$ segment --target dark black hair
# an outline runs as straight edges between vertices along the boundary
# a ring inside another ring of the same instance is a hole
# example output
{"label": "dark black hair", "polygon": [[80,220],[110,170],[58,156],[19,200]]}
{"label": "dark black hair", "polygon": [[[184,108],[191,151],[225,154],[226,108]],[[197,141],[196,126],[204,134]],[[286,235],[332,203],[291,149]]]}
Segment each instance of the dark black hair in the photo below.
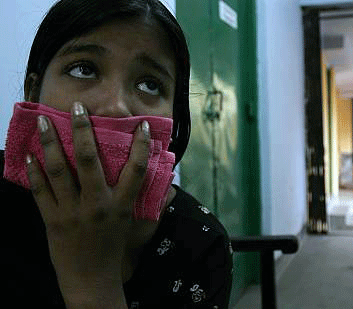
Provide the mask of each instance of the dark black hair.
{"label": "dark black hair", "polygon": [[29,57],[25,79],[26,82],[31,72],[38,75],[37,85],[39,89],[47,67],[52,59],[58,51],[64,44],[73,39],[79,37],[92,31],[99,26],[117,19],[125,20],[135,18],[146,18],[157,22],[169,37],[170,43],[175,55],[176,61],[176,70],[177,74],[175,95],[173,109],[173,116],[174,124],[172,137],[173,141],[168,149],[176,154],[176,164],[180,161],[186,149],[190,136],[191,124],[189,106],[189,94],[190,60],[189,53],[185,37],[180,26],[174,17],[160,1],[156,0],[63,0],[56,2],[48,12],[39,27],[32,46]]}

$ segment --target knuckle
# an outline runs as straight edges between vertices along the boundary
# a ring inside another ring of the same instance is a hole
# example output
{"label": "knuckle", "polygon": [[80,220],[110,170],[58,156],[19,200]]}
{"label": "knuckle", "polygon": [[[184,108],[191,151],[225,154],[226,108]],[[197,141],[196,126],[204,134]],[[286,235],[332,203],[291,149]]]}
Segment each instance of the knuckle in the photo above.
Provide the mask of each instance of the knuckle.
{"label": "knuckle", "polygon": [[31,187],[30,188],[33,195],[38,196],[42,194],[44,191],[45,193],[46,187],[43,183],[39,182],[33,182],[35,183],[31,183]]}
{"label": "knuckle", "polygon": [[65,174],[66,168],[64,163],[59,161],[54,161],[53,163],[47,164],[47,172],[49,177],[55,178],[59,178],[63,176]]}
{"label": "knuckle", "polygon": [[91,220],[95,223],[97,223],[104,222],[109,216],[108,212],[102,207],[100,207],[96,209],[95,210],[91,215]]}
{"label": "knuckle", "polygon": [[49,221],[51,222],[46,222],[46,226],[47,234],[49,234],[53,236],[58,236],[69,233],[74,230],[75,230],[79,227],[80,223],[79,219],[77,217],[73,216],[73,217],[64,220],[60,220],[60,218]]}
{"label": "knuckle", "polygon": [[81,128],[85,129],[86,128],[90,128],[91,126],[89,119],[88,119],[85,117],[76,117],[73,122],[73,128],[77,129],[81,129]]}
{"label": "knuckle", "polygon": [[134,162],[132,168],[133,166],[133,171],[139,176],[144,176],[147,170],[147,161],[141,160],[139,160]]}
{"label": "knuckle", "polygon": [[151,141],[150,138],[146,137],[147,136],[140,134],[138,134],[134,136],[134,142],[137,146],[138,147],[149,147]]}
{"label": "knuckle", "polygon": [[56,140],[53,135],[48,133],[45,133],[41,135],[40,140],[42,145],[48,147],[54,145],[55,145],[56,141]]}
{"label": "knuckle", "polygon": [[98,161],[98,157],[96,151],[88,149],[87,148],[89,147],[83,147],[83,148],[77,151],[77,157],[76,155],[77,163],[83,167],[94,166],[96,165]]}
{"label": "knuckle", "polygon": [[150,140],[145,138],[144,137],[141,141],[142,146],[146,148],[149,148],[150,144]]}

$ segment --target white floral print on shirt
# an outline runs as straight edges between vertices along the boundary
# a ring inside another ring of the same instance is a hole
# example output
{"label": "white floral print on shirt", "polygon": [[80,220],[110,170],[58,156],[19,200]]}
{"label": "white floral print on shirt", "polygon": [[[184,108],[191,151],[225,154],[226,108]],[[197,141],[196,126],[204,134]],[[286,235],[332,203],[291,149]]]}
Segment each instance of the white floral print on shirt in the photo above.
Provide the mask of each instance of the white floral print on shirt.
{"label": "white floral print on shirt", "polygon": [[176,280],[178,281],[174,281],[174,283],[173,292],[176,293],[178,292],[183,284],[182,280]]}
{"label": "white floral print on shirt", "polygon": [[198,206],[199,209],[205,214],[210,214],[210,210],[207,208],[203,206]]}
{"label": "white floral print on shirt", "polygon": [[194,303],[198,303],[202,301],[202,300],[206,298],[206,294],[203,289],[202,290],[198,284],[196,284],[189,290],[194,293],[192,293],[192,299]]}
{"label": "white floral print on shirt", "polygon": [[172,248],[173,244],[168,238],[165,238],[161,243],[159,249],[158,247],[157,251],[160,256],[164,255]]}

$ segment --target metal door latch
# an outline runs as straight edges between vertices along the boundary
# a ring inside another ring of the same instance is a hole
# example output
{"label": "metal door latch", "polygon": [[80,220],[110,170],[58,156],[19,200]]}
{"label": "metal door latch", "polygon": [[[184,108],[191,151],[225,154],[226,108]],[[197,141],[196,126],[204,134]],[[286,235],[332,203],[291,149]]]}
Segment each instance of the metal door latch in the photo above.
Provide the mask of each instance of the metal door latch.
{"label": "metal door latch", "polygon": [[203,113],[205,115],[206,119],[212,122],[216,120],[220,120],[220,116],[223,106],[223,94],[222,92],[217,90],[212,90],[214,91],[209,91],[207,95]]}

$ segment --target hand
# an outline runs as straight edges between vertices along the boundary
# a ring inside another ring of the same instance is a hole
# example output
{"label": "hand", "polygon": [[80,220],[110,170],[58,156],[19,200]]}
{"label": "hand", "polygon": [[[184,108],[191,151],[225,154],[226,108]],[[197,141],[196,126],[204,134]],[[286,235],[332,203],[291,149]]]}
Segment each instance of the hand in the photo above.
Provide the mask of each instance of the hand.
{"label": "hand", "polygon": [[118,184],[113,188],[109,187],[106,183],[103,170],[98,156],[93,134],[86,110],[79,104],[75,104],[72,113],[72,120],[73,140],[77,163],[78,180],[74,178],[66,161],[55,130],[49,120],[42,116],[39,117],[39,126],[45,158],[45,174],[41,170],[36,159],[29,157],[28,162],[29,177],[33,194],[45,223],[51,258],[56,271],[63,296],[70,297],[80,291],[82,298],[87,297],[94,291],[98,293],[97,289],[115,289],[122,284],[121,280],[122,264],[128,231],[132,215],[132,208],[142,185],[147,166],[150,138],[148,123],[144,122],[136,130],[129,159],[120,176]]}

